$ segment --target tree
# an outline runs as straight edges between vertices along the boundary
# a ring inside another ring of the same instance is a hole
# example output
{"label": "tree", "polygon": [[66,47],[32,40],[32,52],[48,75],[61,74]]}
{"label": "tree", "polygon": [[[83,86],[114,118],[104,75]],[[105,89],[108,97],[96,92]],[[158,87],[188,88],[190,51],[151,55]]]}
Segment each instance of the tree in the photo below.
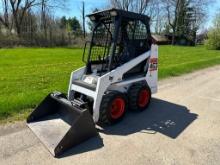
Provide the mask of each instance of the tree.
{"label": "tree", "polygon": [[76,17],[66,19],[66,18],[64,15],[60,20],[60,27],[61,29],[65,29],[70,32],[70,31],[77,32],[82,32],[82,28],[79,21]]}
{"label": "tree", "polygon": [[174,46],[175,42],[176,31],[177,29],[176,30],[177,26],[178,18],[180,7],[180,1],[183,1],[181,0],[164,0],[165,8],[166,8],[167,16],[168,23],[172,30],[172,43]]}
{"label": "tree", "polygon": [[46,19],[47,15],[46,11],[47,12],[48,1],[46,0],[41,0],[40,4],[41,10],[41,28],[44,32],[45,39],[46,37],[47,39],[47,20]]}
{"label": "tree", "polygon": [[175,44],[175,36],[178,35],[183,34],[181,35],[192,33],[194,37],[195,38],[197,30],[198,30],[201,25],[204,21],[205,16],[207,12],[206,7],[211,4],[212,1],[208,0],[164,0],[162,1],[166,9],[166,12],[168,23],[172,30],[172,44]]}
{"label": "tree", "polygon": [[24,16],[21,26],[20,24],[21,30],[21,32],[20,32],[22,36],[22,38],[27,40],[29,41],[33,39],[34,35],[36,35],[37,31],[37,19],[35,14],[34,16],[34,13],[29,10],[29,11],[24,14]]}
{"label": "tree", "polygon": [[40,7],[41,19],[41,28],[44,32],[45,37],[47,38],[47,34],[48,28],[52,28],[50,27],[49,26],[49,18],[50,16],[48,15],[51,15],[52,11],[58,8],[60,9],[65,8],[65,3],[68,1],[66,0],[37,0],[39,1],[38,6]]}
{"label": "tree", "polygon": [[72,31],[77,32],[82,31],[82,30],[79,20],[75,17],[71,18],[69,18],[68,21],[67,21],[70,26]]}
{"label": "tree", "polygon": [[161,34],[163,32],[167,25],[166,17],[164,8],[162,2],[161,4],[161,0],[153,0],[154,4],[153,5],[151,1],[150,4],[152,4],[150,8],[153,8],[153,12],[151,12],[151,17],[152,25],[155,29],[154,33],[155,32],[157,34]]}
{"label": "tree", "polygon": [[0,10],[0,23],[6,27],[7,28],[9,28],[9,5],[8,0],[1,0],[0,5],[1,7],[2,5],[2,14]]}
{"label": "tree", "polygon": [[110,6],[115,8],[122,9],[128,11],[132,11],[143,14],[144,13],[148,10],[147,9],[148,5],[151,0],[137,0],[139,1],[135,0],[109,0],[109,2]]}
{"label": "tree", "polygon": [[28,10],[35,5],[36,5],[36,0],[23,0],[25,1],[19,0],[9,0],[9,2],[11,7],[13,18],[13,22],[14,20],[16,30],[18,35],[22,34],[21,33],[21,27],[25,14],[26,12],[27,14]]}
{"label": "tree", "polygon": [[189,18],[188,23],[189,23],[188,25],[190,30],[189,34],[191,35],[193,41],[196,42],[196,36],[199,29],[206,21],[208,12],[208,7],[212,5],[215,0],[188,0],[189,2],[188,15],[187,17]]}
{"label": "tree", "polygon": [[60,20],[60,28],[62,29],[66,29],[67,21],[66,17],[64,15]]}
{"label": "tree", "polygon": [[161,33],[166,23],[164,7],[162,1],[163,0],[109,0],[109,6],[112,7],[125,10],[127,11],[131,11],[137,13],[148,15],[151,19],[150,23],[153,28],[155,29],[155,33]]}
{"label": "tree", "polygon": [[65,3],[68,1],[66,0],[18,0],[0,0],[0,5],[2,8],[0,11],[0,24],[4,25],[4,27],[10,30],[14,27],[19,37],[21,32],[21,27],[26,13],[28,13],[33,10],[33,8],[33,7],[37,7],[34,10],[37,11],[40,9],[41,27],[45,32],[45,37],[47,33],[47,20],[50,10],[52,11],[52,9],[57,8],[63,8]]}
{"label": "tree", "polygon": [[210,29],[208,33],[208,39],[205,43],[206,47],[209,49],[211,49],[220,50],[220,13],[218,13],[215,18],[214,23],[214,24],[213,28]]}

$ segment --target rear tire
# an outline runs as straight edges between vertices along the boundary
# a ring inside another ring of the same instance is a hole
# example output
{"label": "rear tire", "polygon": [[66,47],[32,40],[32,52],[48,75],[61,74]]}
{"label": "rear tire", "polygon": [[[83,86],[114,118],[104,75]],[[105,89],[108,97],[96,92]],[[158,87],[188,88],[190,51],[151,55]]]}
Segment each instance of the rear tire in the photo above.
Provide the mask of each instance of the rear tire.
{"label": "rear tire", "polygon": [[127,108],[127,100],[124,94],[116,91],[109,91],[103,96],[102,101],[100,107],[100,113],[99,120],[99,124],[105,124],[109,125],[114,124],[120,121],[124,116],[126,112]]}
{"label": "rear tire", "polygon": [[136,83],[132,85],[129,89],[128,93],[129,103],[129,107],[131,110],[138,111],[142,111],[146,110],[150,103],[151,99],[151,91],[148,85],[144,82],[145,83],[141,82],[143,83]]}

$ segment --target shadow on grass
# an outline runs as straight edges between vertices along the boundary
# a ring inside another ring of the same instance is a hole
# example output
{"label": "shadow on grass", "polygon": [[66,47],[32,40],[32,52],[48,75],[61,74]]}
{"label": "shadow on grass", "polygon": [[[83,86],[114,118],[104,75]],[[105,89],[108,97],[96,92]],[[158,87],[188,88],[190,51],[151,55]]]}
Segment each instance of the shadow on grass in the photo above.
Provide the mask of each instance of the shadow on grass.
{"label": "shadow on grass", "polygon": [[[119,135],[124,136],[139,132],[144,133],[150,133],[150,134],[158,132],[171,138],[174,139],[178,137],[197,117],[199,115],[190,112],[185,106],[179,105],[169,102],[157,99],[153,99],[147,111],[139,112],[131,112],[129,111],[123,120],[117,124],[113,126],[105,127],[102,129],[98,129],[99,132],[109,135]],[[71,149],[61,156],[63,157],[70,156],[102,148],[104,146],[102,138],[99,135]]]}

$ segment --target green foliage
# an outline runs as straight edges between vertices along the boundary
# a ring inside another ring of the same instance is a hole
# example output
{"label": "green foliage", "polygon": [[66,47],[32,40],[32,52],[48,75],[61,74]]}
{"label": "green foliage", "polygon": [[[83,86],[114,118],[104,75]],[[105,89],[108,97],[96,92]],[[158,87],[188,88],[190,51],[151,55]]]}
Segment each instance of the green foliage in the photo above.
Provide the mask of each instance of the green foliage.
{"label": "green foliage", "polygon": [[66,19],[66,18],[64,15],[60,20],[60,28],[65,29],[70,32],[73,31],[73,32],[77,32],[82,31],[82,28],[79,21],[76,17]]}
{"label": "green foliage", "polygon": [[71,18],[69,18],[68,21],[68,23],[71,28],[74,32],[77,31],[82,31],[82,30],[79,20],[75,17]]}
{"label": "green foliage", "polygon": [[[82,66],[83,64],[81,60],[83,51],[82,49],[58,48],[15,48],[13,49],[0,49],[0,87],[1,91],[0,96],[0,120],[7,119],[16,116],[12,119],[24,119],[30,111],[32,109],[50,92],[55,91],[67,92],[70,74],[74,70]],[[175,76],[191,72],[195,70],[220,64],[220,51],[208,50],[203,47],[195,47],[161,46],[159,50],[159,78],[161,79],[171,76]]]}
{"label": "green foliage", "polygon": [[60,28],[62,29],[66,29],[67,21],[66,17],[64,15],[60,20]]}
{"label": "green foliage", "polygon": [[181,0],[179,3],[179,9],[177,15],[178,19],[177,17],[176,28],[176,34],[180,36],[180,35],[184,35],[186,36],[189,30],[188,25],[190,23],[188,19],[188,14],[187,16],[189,5],[188,1],[184,0]]}
{"label": "green foliage", "polygon": [[208,35],[208,40],[205,41],[205,44],[208,49],[219,50],[220,50],[220,13],[218,14],[217,15],[214,21],[214,27],[209,30]]}

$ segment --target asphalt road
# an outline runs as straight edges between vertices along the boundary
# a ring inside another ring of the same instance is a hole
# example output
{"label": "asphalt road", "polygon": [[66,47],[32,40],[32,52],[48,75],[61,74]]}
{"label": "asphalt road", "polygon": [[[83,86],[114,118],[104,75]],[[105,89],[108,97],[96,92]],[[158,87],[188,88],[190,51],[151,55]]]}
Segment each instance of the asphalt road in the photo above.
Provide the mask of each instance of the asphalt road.
{"label": "asphalt road", "polygon": [[110,164],[114,165],[119,164],[136,164],[140,165],[153,164],[216,164],[220,164],[220,66],[218,66],[186,75],[161,81],[159,87],[159,93],[154,95],[148,111],[140,113],[129,112],[121,123],[111,127],[106,128],[100,132],[100,137],[93,138],[86,142],[72,149],[60,158],[53,158],[48,151],[25,125],[24,123],[19,123],[11,125],[0,126],[0,164],[28,164],[79,164],[94,164],[99,165]]}

